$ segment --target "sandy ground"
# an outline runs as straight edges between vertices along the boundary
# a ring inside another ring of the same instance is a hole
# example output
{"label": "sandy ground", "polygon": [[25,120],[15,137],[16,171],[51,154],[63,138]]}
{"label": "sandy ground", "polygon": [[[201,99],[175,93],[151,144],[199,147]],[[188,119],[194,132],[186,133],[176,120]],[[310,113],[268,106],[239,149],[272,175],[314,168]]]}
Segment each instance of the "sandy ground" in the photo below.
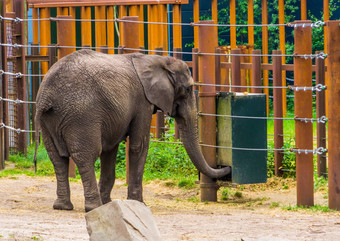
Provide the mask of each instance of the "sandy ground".
{"label": "sandy ground", "polygon": [[[144,184],[144,199],[148,207],[150,207],[162,236],[163,240],[242,240],[246,241],[257,240],[271,240],[275,241],[288,240],[299,240],[303,241],[318,240],[332,241],[340,240],[340,212],[331,212],[325,213],[306,210],[290,211],[282,210],[282,206],[295,205],[296,200],[294,181],[288,184],[288,189],[281,179],[275,179],[264,185],[250,185],[244,186],[241,198],[234,198],[216,203],[199,203],[199,188],[187,190],[176,187],[170,187],[169,183],[160,181]],[[71,183],[72,201],[75,207],[74,211],[57,211],[52,209],[53,202],[56,197],[55,192],[56,183],[54,178],[42,177],[15,176],[17,177],[0,178],[0,240],[89,240],[85,220],[83,192],[81,183],[77,181]],[[112,199],[126,199],[127,188],[123,181],[117,181],[112,194]],[[327,205],[327,200],[323,197],[326,193],[319,192],[314,195],[316,204]]]}

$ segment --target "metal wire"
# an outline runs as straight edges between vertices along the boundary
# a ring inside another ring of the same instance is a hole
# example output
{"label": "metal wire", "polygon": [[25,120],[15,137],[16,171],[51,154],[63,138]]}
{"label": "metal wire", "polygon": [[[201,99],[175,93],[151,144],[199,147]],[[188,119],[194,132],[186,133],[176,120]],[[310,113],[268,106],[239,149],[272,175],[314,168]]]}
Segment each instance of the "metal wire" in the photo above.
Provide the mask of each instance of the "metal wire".
{"label": "metal wire", "polygon": [[19,134],[20,133],[33,133],[36,131],[30,130],[21,130],[20,128],[16,129],[16,128],[5,125],[2,121],[2,123],[0,123],[0,128],[4,128],[14,131]]}
{"label": "metal wire", "polygon": [[14,100],[5,98],[1,97],[0,96],[0,101],[4,101],[13,103],[18,104],[36,104],[36,102],[28,101],[18,100],[20,99]]}
{"label": "metal wire", "polygon": [[[211,56],[236,56],[259,57],[271,57],[275,56],[284,57],[294,57],[309,58],[313,59],[315,58],[319,58],[323,59],[327,57],[327,54],[323,53],[320,53],[312,55],[307,55],[289,54],[281,55],[259,54],[242,54],[220,53],[212,53],[192,52],[172,51],[158,50],[138,49],[134,48],[120,47],[90,47],[90,49],[107,50],[111,49],[116,50],[123,50],[142,51],[147,52],[164,53],[175,54],[173,53],[182,54],[192,55]],[[11,44],[0,43],[0,46],[19,48],[21,47],[26,48],[54,48],[57,46],[53,46],[47,45],[49,46],[33,45]],[[61,48],[70,48],[85,49],[89,49],[89,47],[77,46],[61,46],[59,45],[56,47]]]}
{"label": "metal wire", "polygon": [[5,72],[4,70],[0,70],[0,75],[4,75],[13,76],[16,78],[20,78],[24,76],[27,77],[43,77],[46,75],[36,74],[23,74],[19,72],[17,73]]}
{"label": "metal wire", "polygon": [[312,122],[325,123],[329,120],[324,116],[316,119],[310,118],[298,118],[276,117],[260,117],[244,116],[226,115],[213,114],[203,113],[199,112],[198,115],[201,116],[212,116],[217,117],[236,118],[250,119],[269,120],[297,120],[306,122]]}
{"label": "metal wire", "polygon": [[92,22],[129,22],[145,24],[169,25],[188,26],[205,26],[228,27],[277,27],[284,26],[297,28],[298,27],[307,27],[318,28],[323,26],[326,22],[319,21],[312,23],[307,23],[301,24],[297,23],[275,24],[226,24],[220,23],[216,24],[194,23],[196,22],[186,23],[178,23],[158,22],[138,21],[113,18],[115,19],[71,19],[57,18],[53,17],[40,19],[22,19],[17,17],[13,18],[4,17],[0,14],[0,20],[14,21],[16,23],[32,21],[61,21]]}

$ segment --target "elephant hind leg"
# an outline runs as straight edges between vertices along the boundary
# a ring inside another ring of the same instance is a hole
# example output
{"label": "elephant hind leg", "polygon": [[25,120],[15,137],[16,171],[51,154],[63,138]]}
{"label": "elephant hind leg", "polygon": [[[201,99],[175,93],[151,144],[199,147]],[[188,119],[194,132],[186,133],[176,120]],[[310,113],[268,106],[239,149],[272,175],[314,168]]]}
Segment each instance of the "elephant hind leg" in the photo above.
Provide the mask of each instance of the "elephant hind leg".
{"label": "elephant hind leg", "polygon": [[54,166],[57,182],[57,198],[54,203],[53,206],[54,209],[63,210],[73,210],[73,205],[70,200],[70,189],[68,176],[69,162],[69,158],[60,156],[52,140],[51,136],[47,133],[43,131],[42,133],[45,147],[52,162]]}
{"label": "elephant hind leg", "polygon": [[79,173],[83,184],[85,201],[85,211],[88,212],[102,205],[102,203],[99,192],[96,178],[95,174],[94,163],[97,158],[94,154],[95,153],[90,151],[88,152],[84,151],[82,152],[70,153],[73,159],[78,168]]}
{"label": "elephant hind leg", "polygon": [[111,201],[110,195],[115,181],[115,171],[116,157],[119,146],[120,145],[118,145],[111,150],[107,151],[103,151],[100,157],[101,161],[101,172],[99,184],[99,187],[102,203],[105,204]]}

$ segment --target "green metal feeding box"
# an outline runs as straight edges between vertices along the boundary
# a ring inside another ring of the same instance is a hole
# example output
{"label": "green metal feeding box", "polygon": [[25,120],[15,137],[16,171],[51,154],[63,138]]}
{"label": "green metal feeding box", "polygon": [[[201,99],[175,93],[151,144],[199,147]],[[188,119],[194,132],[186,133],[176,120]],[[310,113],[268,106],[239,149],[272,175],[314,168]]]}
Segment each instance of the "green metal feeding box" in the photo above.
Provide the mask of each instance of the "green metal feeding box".
{"label": "green metal feeding box", "polygon": [[218,151],[217,165],[224,166],[232,166],[231,182],[237,184],[265,183],[267,180],[267,152],[264,150],[253,150],[256,149],[267,149],[267,122],[265,118],[262,119],[240,118],[244,116],[253,117],[266,117],[266,94],[259,94],[222,92],[217,99],[217,115],[224,115],[217,118],[217,125],[218,129],[217,138],[217,145],[223,147],[232,147],[233,149],[218,148],[217,153]]}

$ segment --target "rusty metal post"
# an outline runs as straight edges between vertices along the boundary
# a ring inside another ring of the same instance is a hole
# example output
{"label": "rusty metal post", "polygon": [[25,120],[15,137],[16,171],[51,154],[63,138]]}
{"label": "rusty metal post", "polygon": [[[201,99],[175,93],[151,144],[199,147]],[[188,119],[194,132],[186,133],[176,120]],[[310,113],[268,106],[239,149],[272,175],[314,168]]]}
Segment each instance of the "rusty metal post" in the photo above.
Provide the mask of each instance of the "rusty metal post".
{"label": "rusty metal post", "polygon": [[[216,35],[216,28],[209,26],[205,26],[205,24],[213,24],[215,21],[199,21],[199,51],[202,53],[214,53],[216,46],[212,45],[216,42],[217,33]],[[201,116],[199,120],[199,138],[200,142],[207,145],[216,146],[216,117],[212,116]],[[199,63],[199,83],[215,85],[215,57],[212,55],[199,55],[198,61]],[[216,114],[216,95],[215,86],[202,85],[204,86],[199,86],[199,111],[203,113]],[[201,201],[217,201],[217,194],[218,186],[214,180],[200,173]],[[216,147],[202,147],[202,152],[209,165],[212,167],[216,167]]]}
{"label": "rusty metal post", "polygon": [[[27,119],[27,106],[23,104],[19,104],[17,107],[17,124],[16,128],[23,130],[28,130]],[[26,48],[20,48],[16,50],[15,70],[18,73],[26,74],[25,49]],[[15,25],[15,30],[14,35],[16,39],[15,42],[19,44],[25,45],[26,43],[25,27],[26,22],[22,22]],[[16,79],[17,89],[17,98],[20,100],[27,100],[26,85],[26,79],[23,75]],[[26,155],[27,153],[27,139],[28,135],[24,132],[17,134],[18,138],[17,151]],[[24,19],[25,17],[25,0],[16,0],[14,3],[14,7],[17,17]]]}
{"label": "rusty metal post", "polygon": [[[322,92],[317,91],[316,94],[316,118],[321,118],[322,116],[326,116],[326,102],[325,91],[320,91]],[[316,85],[320,84],[324,86],[325,84],[325,60],[317,57],[316,62]],[[322,147],[326,148],[326,125],[327,124],[318,122],[317,125],[317,147]],[[327,177],[326,157],[325,153],[321,154],[317,154],[317,171],[319,178],[320,176]],[[316,52],[316,54],[320,53],[321,52]]]}
{"label": "rusty metal post", "polygon": [[[74,33],[72,24],[74,24],[74,23],[70,21],[62,20],[63,19],[72,19],[72,16],[58,16],[57,19],[58,19],[57,24],[58,44],[59,46],[58,59],[60,59],[65,56],[75,51],[75,48],[67,47],[68,48],[63,48],[63,46],[71,46],[75,43],[73,43],[74,39],[72,35]],[[69,177],[71,177],[75,178],[76,176],[76,169],[75,164],[72,158],[70,156],[69,163]]]}
{"label": "rusty metal post", "polygon": [[[182,60],[183,57],[181,51],[182,53],[182,48],[174,48],[174,50],[173,48],[174,52],[173,56],[174,58]],[[178,140],[180,138],[179,129],[179,128],[176,121],[175,122],[175,140]]]}
{"label": "rusty metal post", "polygon": [[239,87],[241,84],[241,56],[240,58],[241,50],[239,49],[232,49],[231,51],[232,57],[231,55],[232,67],[232,79],[231,83],[232,83],[231,91],[234,92],[239,92],[241,91],[241,87]]}
{"label": "rusty metal post", "polygon": [[[252,86],[255,86],[252,88],[251,89],[251,93],[262,93],[261,89],[259,88],[255,88],[255,87],[259,87],[263,84],[260,83],[262,82],[261,75],[261,50],[253,50],[251,55],[255,55],[252,58]],[[258,56],[255,56],[256,55]]]}
{"label": "rusty metal post", "polygon": [[[313,185],[313,153],[297,152],[296,155],[296,168],[297,190],[297,205],[306,206],[314,206]],[[300,87],[312,87],[312,59],[308,58],[296,57],[294,59],[294,74],[295,86]],[[311,122],[306,123],[306,122],[300,120],[296,120],[295,123],[296,149],[311,150],[313,149],[313,126]],[[295,118],[313,118],[313,107],[312,90],[301,91],[295,91]],[[312,54],[312,31],[310,26],[301,27],[295,27],[295,51],[297,55],[308,55]],[[304,24],[302,23],[310,24],[310,21],[296,21],[297,24]]]}
{"label": "rusty metal post", "polygon": [[[273,93],[273,102],[274,118],[283,118],[282,93],[282,88],[281,90],[282,82],[282,58],[279,56],[283,54],[281,50],[273,50],[273,88],[274,86]],[[274,149],[281,149],[284,143],[283,136],[283,119],[274,119]],[[275,166],[275,176],[282,176],[283,172],[282,171],[283,151],[276,150],[274,154]]]}
{"label": "rusty metal post", "polygon": [[328,147],[329,151],[328,156],[328,176],[329,208],[333,209],[340,210],[340,164],[339,160],[340,152],[340,110],[339,112],[340,106],[340,44],[339,46],[340,38],[340,21],[327,21],[328,33],[327,39],[328,59],[328,66],[327,73],[329,84],[328,93],[328,113],[329,117],[328,128]]}
{"label": "rusty metal post", "polygon": [[[139,49],[139,25],[138,23],[134,23],[133,21],[137,21],[139,20],[138,16],[124,16],[123,15],[122,20],[129,20],[126,22],[121,22],[122,24],[122,34],[121,38],[123,47],[119,49],[119,53],[129,53],[138,52],[138,50],[130,50],[124,49],[124,47],[128,48]],[[126,152],[126,182],[128,185],[129,181],[129,138],[127,138],[126,141],[125,154]]]}
{"label": "rusty metal post", "polygon": [[[156,114],[156,138],[159,139],[163,138],[165,133],[164,129],[165,125],[164,126],[165,119],[164,112],[160,110],[158,110]],[[162,55],[164,54],[160,51],[163,51],[163,48],[161,47],[157,47],[156,49],[155,47],[156,53],[156,55],[164,56]]]}

